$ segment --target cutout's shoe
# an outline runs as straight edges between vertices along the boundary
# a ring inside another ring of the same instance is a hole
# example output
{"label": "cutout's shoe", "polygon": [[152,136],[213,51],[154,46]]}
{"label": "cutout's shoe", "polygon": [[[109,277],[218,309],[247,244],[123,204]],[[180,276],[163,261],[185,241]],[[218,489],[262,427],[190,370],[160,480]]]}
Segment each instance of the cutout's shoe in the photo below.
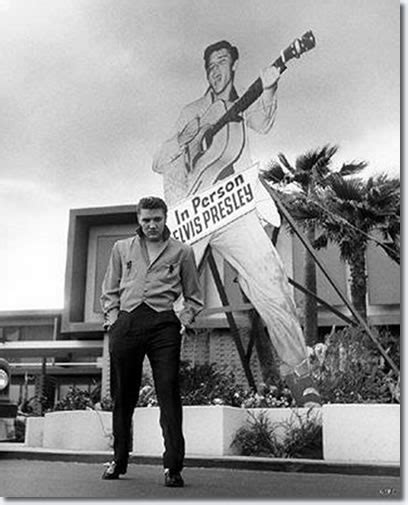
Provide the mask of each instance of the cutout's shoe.
{"label": "cutout's shoe", "polygon": [[321,407],[322,404],[320,395],[316,387],[313,379],[311,375],[297,376],[295,374],[291,374],[287,376],[286,375],[285,380],[296,402],[297,406],[302,407],[308,408],[315,407]]}

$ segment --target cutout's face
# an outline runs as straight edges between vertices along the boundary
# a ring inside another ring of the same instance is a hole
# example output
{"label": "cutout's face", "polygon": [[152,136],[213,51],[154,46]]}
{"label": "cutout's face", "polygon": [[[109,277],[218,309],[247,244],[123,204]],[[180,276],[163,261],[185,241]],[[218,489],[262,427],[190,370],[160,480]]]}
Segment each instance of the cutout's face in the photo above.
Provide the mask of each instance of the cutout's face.
{"label": "cutout's face", "polygon": [[221,94],[227,87],[232,82],[236,64],[236,62],[232,63],[232,59],[229,50],[225,48],[212,52],[209,58],[207,69],[207,78],[210,86],[216,95]]}
{"label": "cutout's face", "polygon": [[138,215],[138,221],[142,229],[143,233],[147,240],[154,242],[162,240],[164,232],[166,221],[166,217],[163,209],[144,209],[142,208]]}

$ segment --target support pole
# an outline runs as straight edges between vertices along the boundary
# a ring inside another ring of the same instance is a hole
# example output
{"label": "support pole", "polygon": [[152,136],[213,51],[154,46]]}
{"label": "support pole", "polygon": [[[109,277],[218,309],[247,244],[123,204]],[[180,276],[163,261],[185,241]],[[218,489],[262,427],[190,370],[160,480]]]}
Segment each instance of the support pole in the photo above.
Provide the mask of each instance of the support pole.
{"label": "support pole", "polygon": [[301,291],[309,296],[313,297],[322,305],[328,309],[349,324],[354,326],[358,325],[357,321],[353,320],[346,315],[342,313],[334,307],[318,296],[314,293],[292,279],[288,277],[288,282]]}
{"label": "support pole", "polygon": [[[249,386],[254,389],[256,388],[255,380],[249,365],[250,356],[250,352],[246,353],[244,349],[238,327],[231,311],[224,311],[231,330],[231,334],[234,340]],[[209,266],[215,282],[223,307],[229,306],[228,298],[224,287],[210,246],[208,246],[201,261],[199,267],[199,272],[201,272],[205,261],[208,261]],[[252,343],[251,348],[252,349]]]}

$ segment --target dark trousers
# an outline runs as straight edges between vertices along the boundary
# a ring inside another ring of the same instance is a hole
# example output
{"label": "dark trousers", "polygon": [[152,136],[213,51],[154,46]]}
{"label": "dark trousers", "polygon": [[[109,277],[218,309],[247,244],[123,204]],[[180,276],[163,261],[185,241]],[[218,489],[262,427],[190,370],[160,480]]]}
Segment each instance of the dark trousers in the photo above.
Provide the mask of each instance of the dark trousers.
{"label": "dark trousers", "polygon": [[[118,319],[110,329],[111,387],[111,393],[113,404],[114,459],[122,471],[126,471],[131,441],[132,416],[137,403],[141,384],[143,360],[146,354],[151,365],[156,393],[160,409],[160,420],[164,441],[163,466],[174,471],[182,471],[185,447],[182,431],[182,407],[179,388],[179,373],[181,338],[180,332],[181,323],[173,311],[157,312],[143,304],[131,312],[120,312]],[[143,427],[134,426],[134,431]]]}

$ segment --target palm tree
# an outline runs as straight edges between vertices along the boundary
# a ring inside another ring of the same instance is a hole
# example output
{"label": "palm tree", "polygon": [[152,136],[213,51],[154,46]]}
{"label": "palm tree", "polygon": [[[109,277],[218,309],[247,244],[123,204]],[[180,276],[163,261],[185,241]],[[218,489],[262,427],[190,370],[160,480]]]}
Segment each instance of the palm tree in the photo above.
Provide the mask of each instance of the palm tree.
{"label": "palm tree", "polygon": [[[332,159],[338,150],[337,146],[326,145],[322,148],[315,149],[297,157],[294,165],[291,165],[285,155],[279,153],[278,158],[279,162],[271,162],[266,168],[263,173],[264,178],[270,182],[281,183],[285,186],[289,183],[293,183],[293,187],[296,191],[289,193],[281,191],[281,196],[292,215],[304,229],[309,242],[313,244],[316,238],[316,227],[321,221],[321,209],[312,203],[317,199],[320,189],[325,187],[330,176],[334,173],[331,168]],[[318,325],[317,316],[317,302],[313,296],[306,295],[304,309],[304,332],[307,345],[312,346],[317,342]],[[317,290],[316,279],[316,264],[309,252],[304,250],[305,270],[304,284],[307,289],[311,292],[316,294]],[[367,165],[364,163],[343,164],[338,173],[343,176],[355,174],[363,169]]]}
{"label": "palm tree", "polygon": [[[389,255],[393,259],[399,262],[400,213],[400,180],[396,178],[390,178],[384,174],[364,180],[360,178],[348,180],[340,174],[333,174],[328,178],[326,187],[314,202],[322,211],[320,216],[321,232],[313,244],[317,247],[325,246],[329,241],[337,244],[340,249],[340,256],[349,265],[351,278],[351,301],[362,317],[367,321],[367,304],[366,299],[367,289],[366,252],[369,239],[375,240]],[[385,240],[378,242],[372,234],[379,230]]]}

